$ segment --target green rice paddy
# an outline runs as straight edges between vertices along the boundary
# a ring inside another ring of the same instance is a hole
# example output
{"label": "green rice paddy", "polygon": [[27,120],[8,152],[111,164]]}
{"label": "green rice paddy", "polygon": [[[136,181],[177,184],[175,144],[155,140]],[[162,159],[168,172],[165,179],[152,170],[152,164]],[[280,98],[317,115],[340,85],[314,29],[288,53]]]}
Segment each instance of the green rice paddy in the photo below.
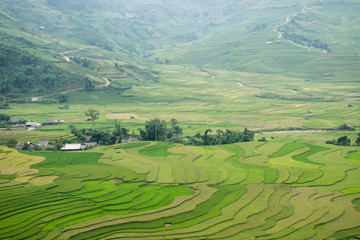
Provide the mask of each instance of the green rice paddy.
{"label": "green rice paddy", "polygon": [[[297,143],[278,134],[274,140],[266,143],[252,142],[210,147],[198,147],[158,142],[138,142],[97,148],[90,151],[57,153],[50,152],[20,153],[1,146],[0,211],[0,238],[5,239],[209,239],[340,239],[359,237],[360,217],[359,205],[360,193],[360,159],[358,147],[341,147],[315,142],[303,137]],[[17,166],[24,166],[16,170],[10,167],[16,156]],[[28,164],[30,158],[39,158],[36,163]],[[26,169],[35,171],[26,173]]]}

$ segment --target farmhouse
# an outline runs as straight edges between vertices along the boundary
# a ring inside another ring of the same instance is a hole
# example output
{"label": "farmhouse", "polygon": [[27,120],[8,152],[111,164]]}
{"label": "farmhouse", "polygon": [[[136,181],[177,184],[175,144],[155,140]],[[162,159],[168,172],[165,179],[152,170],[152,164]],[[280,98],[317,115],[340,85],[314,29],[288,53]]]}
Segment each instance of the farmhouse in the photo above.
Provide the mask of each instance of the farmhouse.
{"label": "farmhouse", "polygon": [[126,143],[139,141],[139,139],[137,138],[130,138],[126,140],[121,140],[121,143]]}
{"label": "farmhouse", "polygon": [[56,147],[50,144],[49,143],[48,141],[44,140],[40,141],[39,141],[36,143],[33,144],[44,149],[52,148],[53,149]]}
{"label": "farmhouse", "polygon": [[50,120],[46,120],[43,125],[58,125],[59,123],[59,121],[51,119]]}
{"label": "farmhouse", "polygon": [[15,124],[16,123],[21,122],[24,120],[21,118],[10,118],[9,123]]}
{"label": "farmhouse", "polygon": [[36,149],[37,147],[36,145],[31,143],[32,142],[20,142],[14,147],[18,150],[24,150],[24,146],[27,149]]}
{"label": "farmhouse", "polygon": [[41,126],[41,124],[36,122],[26,122],[25,126],[31,128],[29,127],[33,128],[36,128]]}
{"label": "farmhouse", "polygon": [[74,143],[72,144],[66,144],[59,150],[64,151],[77,151],[82,150],[84,149],[81,144],[82,143]]}
{"label": "farmhouse", "polygon": [[85,142],[83,146],[82,144],[82,148],[85,149],[90,148],[94,148],[98,146],[97,142],[86,142],[86,144]]}

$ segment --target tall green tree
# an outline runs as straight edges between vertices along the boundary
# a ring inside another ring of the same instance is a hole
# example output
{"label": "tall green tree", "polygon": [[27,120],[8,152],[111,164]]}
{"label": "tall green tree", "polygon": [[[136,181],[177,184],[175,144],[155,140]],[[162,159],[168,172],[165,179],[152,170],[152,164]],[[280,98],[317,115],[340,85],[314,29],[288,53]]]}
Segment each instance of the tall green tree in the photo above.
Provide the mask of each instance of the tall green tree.
{"label": "tall green tree", "polygon": [[358,133],[358,136],[355,140],[355,144],[359,146],[360,144],[360,133]]}
{"label": "tall green tree", "polygon": [[167,129],[167,125],[166,121],[156,118],[145,122],[145,130],[141,129],[139,129],[141,137],[143,140],[152,141],[165,141],[166,139],[167,134],[168,130]]}
{"label": "tall green tree", "polygon": [[92,121],[92,129],[94,133],[94,121],[98,119],[99,117],[99,111],[94,109],[95,108],[89,108],[87,112],[85,112],[85,115],[89,117],[87,120],[88,121]]}

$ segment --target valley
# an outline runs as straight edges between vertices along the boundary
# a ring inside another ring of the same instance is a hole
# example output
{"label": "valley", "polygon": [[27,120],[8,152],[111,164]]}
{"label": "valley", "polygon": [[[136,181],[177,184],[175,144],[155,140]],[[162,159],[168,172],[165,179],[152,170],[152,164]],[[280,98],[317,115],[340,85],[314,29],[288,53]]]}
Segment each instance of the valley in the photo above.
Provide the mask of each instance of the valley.
{"label": "valley", "polygon": [[[356,239],[360,238],[360,94],[360,16],[360,3],[353,1],[329,0],[316,1],[292,0],[231,1],[203,0],[166,1],[156,0],[78,0],[3,0],[0,6],[0,207],[0,239]],[[14,146],[21,142],[36,143],[42,139],[54,144],[54,149],[34,148],[19,150]],[[64,144],[90,144],[97,147],[79,151],[59,151]],[[35,128],[25,127],[26,122],[43,123]],[[48,120],[62,121],[58,124],[43,125]],[[152,131],[147,124],[159,121]],[[99,115],[89,117],[90,108]],[[10,123],[10,117],[22,122]]]}

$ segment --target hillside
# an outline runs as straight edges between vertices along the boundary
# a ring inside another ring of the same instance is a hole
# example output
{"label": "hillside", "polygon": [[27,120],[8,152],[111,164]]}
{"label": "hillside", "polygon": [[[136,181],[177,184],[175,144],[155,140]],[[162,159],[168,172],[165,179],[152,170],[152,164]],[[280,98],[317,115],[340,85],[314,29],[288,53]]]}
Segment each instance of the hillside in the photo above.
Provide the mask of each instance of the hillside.
{"label": "hillside", "polygon": [[[266,0],[258,1],[190,1],[158,1],[154,0],[142,1],[113,1],[109,0],[95,1],[86,0],[75,1],[42,0],[10,1],[3,1],[1,8],[2,58],[2,68],[1,93],[8,96],[11,91],[13,96],[40,94],[66,90],[73,87],[80,88],[84,86],[84,76],[88,76],[94,81],[101,81],[100,76],[92,73],[94,69],[104,69],[108,72],[114,71],[113,64],[106,60],[119,61],[123,68],[128,64],[134,66],[160,64],[192,65],[198,68],[221,69],[269,74],[279,74],[324,82],[352,82],[360,76],[359,69],[354,67],[358,61],[359,49],[355,45],[360,33],[352,28],[360,21],[357,14],[360,4],[356,2],[344,3],[338,0],[320,1],[280,1],[274,2]],[[87,63],[68,64],[60,52],[67,52],[73,57],[86,59]],[[328,73],[333,77],[325,79],[321,76]],[[142,77],[133,77],[132,79],[143,81]]]}

